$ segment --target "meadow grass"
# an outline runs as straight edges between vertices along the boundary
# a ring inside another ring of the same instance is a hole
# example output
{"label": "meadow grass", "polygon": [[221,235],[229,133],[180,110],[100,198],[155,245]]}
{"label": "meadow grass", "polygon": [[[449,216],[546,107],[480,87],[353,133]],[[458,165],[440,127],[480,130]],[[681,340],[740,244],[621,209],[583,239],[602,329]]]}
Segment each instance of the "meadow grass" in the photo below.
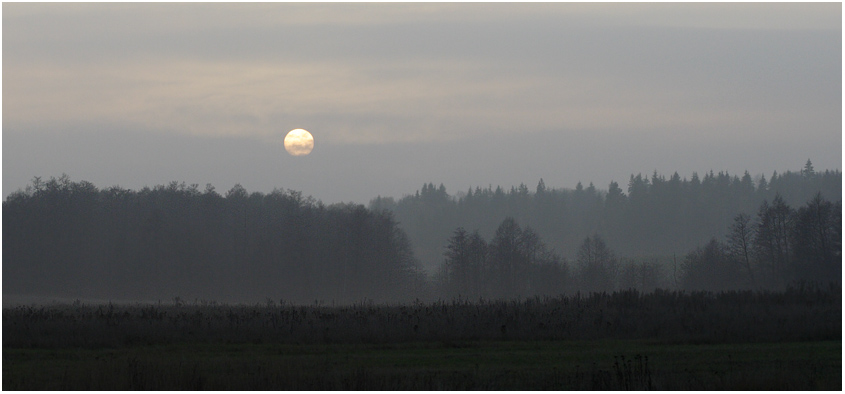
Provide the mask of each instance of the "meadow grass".
{"label": "meadow grass", "polygon": [[620,390],[841,390],[841,286],[825,288],[799,288],[779,293],[763,292],[690,293],[663,291],[645,294],[634,291],[502,301],[444,301],[398,305],[357,304],[340,306],[275,304],[257,305],[184,304],[90,305],[31,305],[3,309],[3,388],[14,390],[182,390],[186,389],[245,390]]}
{"label": "meadow grass", "polygon": [[633,340],[551,341],[499,341],[419,342],[384,344],[176,344],[93,349],[3,349],[3,389],[12,390],[336,390],[623,390],[841,390],[841,341],[685,345]]}

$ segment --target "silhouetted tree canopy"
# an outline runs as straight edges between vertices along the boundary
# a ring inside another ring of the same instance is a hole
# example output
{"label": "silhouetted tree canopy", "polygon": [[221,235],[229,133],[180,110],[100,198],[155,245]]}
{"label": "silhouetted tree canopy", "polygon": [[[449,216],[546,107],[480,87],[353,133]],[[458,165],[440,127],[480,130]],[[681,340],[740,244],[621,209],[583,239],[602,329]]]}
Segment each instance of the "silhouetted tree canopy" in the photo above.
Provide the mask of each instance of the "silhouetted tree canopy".
{"label": "silhouetted tree canopy", "polygon": [[88,182],[72,182],[65,176],[44,182],[37,177],[27,189],[11,194],[3,204],[3,293],[124,299],[169,300],[175,297],[224,301],[263,301],[268,298],[302,302],[326,301],[349,302],[366,299],[385,301],[412,300],[424,291],[424,276],[419,270],[409,240],[388,211],[373,212],[360,205],[334,205],[328,207],[295,191],[275,190],[269,194],[249,193],[238,184],[221,197],[210,184],[201,192],[196,185],[173,182],[167,185],[133,191],[115,187],[99,190]]}
{"label": "silhouetted tree canopy", "polygon": [[614,254],[607,246],[603,239],[599,235],[595,234],[593,236],[585,238],[578,250],[577,264],[579,271],[579,284],[581,289],[588,292],[614,291],[618,268],[617,260]]}
{"label": "silhouetted tree canopy", "polygon": [[488,243],[476,231],[469,235],[464,228],[460,227],[455,230],[446,245],[445,260],[440,268],[438,279],[443,295],[464,297],[469,299],[486,298],[510,299],[545,294],[563,294],[570,282],[567,263],[548,249],[538,234],[529,227],[523,228],[512,218],[505,218],[499,226],[493,239]]}
{"label": "silhouetted tree canopy", "polygon": [[[3,203],[3,294],[33,294],[66,297],[149,300],[175,298],[226,301],[283,300],[297,302],[407,301],[425,297],[509,298],[629,289],[645,291],[669,287],[697,290],[724,290],[744,288],[782,288],[796,281],[819,282],[841,281],[841,172],[815,170],[809,159],[802,170],[753,179],[747,172],[741,177],[711,172],[700,178],[631,175],[626,192],[614,181],[605,192],[579,183],[574,190],[549,189],[541,179],[533,193],[524,183],[507,191],[500,187],[474,188],[458,197],[450,196],[443,185],[426,184],[414,194],[400,199],[377,197],[369,205],[341,204],[326,206],[296,191],[277,189],[268,194],[249,192],[238,184],[221,196],[211,184],[203,188],[176,182],[136,191],[115,187],[100,190],[88,181],[73,182],[65,175],[45,181],[37,177],[25,188],[9,195]],[[439,268],[432,282],[417,260],[421,256]]]}
{"label": "silhouetted tree canopy", "polygon": [[477,229],[485,239],[491,239],[502,220],[510,216],[523,226],[529,226],[542,236],[549,247],[561,255],[574,260],[584,238],[597,234],[621,256],[640,256],[659,259],[661,263],[668,263],[673,255],[682,255],[714,238],[723,239],[730,231],[729,224],[739,212],[753,215],[764,200],[772,203],[778,195],[785,205],[800,206],[820,193],[831,202],[841,201],[841,172],[837,170],[816,171],[809,161],[802,170],[754,176],[746,172],[739,176],[723,172],[708,172],[700,177],[694,172],[690,178],[682,178],[677,172],[667,177],[654,172],[651,176],[631,175],[626,189],[616,182],[611,182],[606,191],[583,185],[574,189],[554,189],[541,180],[533,193],[524,184],[506,190],[499,186],[475,187],[457,195],[449,195],[442,185],[426,184],[417,192],[397,200],[379,197],[371,202],[371,208],[391,210],[415,247],[415,255],[431,270],[441,262],[444,241],[455,228]]}

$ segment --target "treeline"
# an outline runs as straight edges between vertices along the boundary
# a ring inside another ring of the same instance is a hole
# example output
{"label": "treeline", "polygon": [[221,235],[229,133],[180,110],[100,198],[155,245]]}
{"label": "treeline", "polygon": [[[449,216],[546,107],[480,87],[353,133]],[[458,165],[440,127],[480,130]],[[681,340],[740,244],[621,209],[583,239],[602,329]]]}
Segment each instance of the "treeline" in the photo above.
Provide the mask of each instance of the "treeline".
{"label": "treeline", "polygon": [[689,289],[723,290],[740,288],[763,287],[783,288],[788,283],[799,281],[820,282],[841,282],[842,268],[842,205],[840,200],[835,203],[824,199],[819,192],[810,201],[796,209],[791,207],[777,194],[770,204],[766,199],[760,204],[755,216],[740,212],[734,218],[724,243],[713,238],[705,245],[689,253],[684,262],[683,287]]}
{"label": "treeline", "polygon": [[370,211],[361,205],[325,205],[294,191],[276,190],[269,194],[249,193],[238,184],[222,196],[209,185],[202,191],[196,186],[173,182],[168,185],[134,191],[116,187],[100,190],[88,182],[72,182],[65,176],[45,182],[36,177],[26,189],[13,193],[3,203],[3,294],[32,294],[80,298],[144,300],[200,299],[233,302],[271,299],[310,303],[318,299],[348,302],[369,299],[379,301],[413,300],[424,279],[405,233],[398,228],[390,213]]}
{"label": "treeline", "polygon": [[[636,289],[646,292],[659,288],[699,290],[782,288],[796,281],[824,282],[841,280],[841,172],[815,172],[809,160],[803,170],[752,181],[748,172],[741,178],[720,173],[690,179],[632,176],[626,195],[614,182],[606,193],[591,186],[572,190],[547,189],[541,180],[534,193],[522,185],[509,191],[476,188],[459,197],[450,197],[443,186],[425,185],[421,192],[397,201],[378,197],[369,206],[342,204],[327,206],[295,191],[248,192],[238,184],[222,196],[210,184],[203,189],[177,182],[136,191],[115,187],[100,190],[88,181],[73,182],[66,176],[43,181],[39,178],[3,201],[3,294],[123,300],[212,300],[224,302],[276,300],[295,303],[379,301],[400,302],[454,297],[495,299]],[[435,278],[427,277],[419,262],[420,255],[427,259]]]}
{"label": "treeline", "polygon": [[681,262],[675,261],[671,267],[653,260],[618,257],[599,234],[594,234],[583,239],[578,248],[574,263],[550,250],[539,235],[529,226],[523,228],[511,217],[506,218],[498,227],[493,238],[488,243],[477,230],[469,234],[462,226],[456,229],[445,246],[444,261],[440,266],[435,281],[438,286],[437,294],[468,299],[508,299],[539,295],[605,292],[632,289],[648,292],[662,288],[717,291],[767,288],[782,289],[793,283],[841,283],[842,266],[841,245],[841,202],[833,203],[826,200],[818,193],[813,199],[797,209],[788,206],[778,194],[771,203],[764,200],[754,217],[742,212],[735,216],[724,242],[713,238],[706,244],[688,252]]}
{"label": "treeline", "polygon": [[446,258],[434,280],[439,286],[437,293],[448,298],[461,297],[465,299],[476,300],[482,298],[513,299],[530,295],[542,295],[563,294],[570,282],[567,262],[548,249],[539,236],[529,227],[521,228],[513,218],[506,218],[497,229],[494,237],[489,243],[483,239],[477,230],[470,235],[462,226],[455,230],[446,247]]}
{"label": "treeline", "polygon": [[815,171],[809,159],[802,170],[755,177],[746,172],[741,176],[710,172],[701,177],[694,173],[690,179],[682,178],[676,173],[668,178],[655,172],[652,176],[631,175],[626,190],[616,182],[611,182],[606,190],[600,190],[591,183],[585,188],[580,182],[574,190],[547,188],[542,178],[533,191],[523,184],[506,190],[501,187],[473,188],[455,195],[449,195],[443,185],[426,184],[414,194],[395,200],[389,197],[377,197],[368,204],[373,211],[390,210],[407,234],[415,248],[416,255],[427,269],[434,270],[443,262],[443,243],[456,228],[477,229],[483,238],[491,239],[500,224],[507,216],[543,235],[549,247],[564,257],[574,260],[581,244],[586,237],[598,234],[621,255],[657,258],[664,264],[707,242],[711,238],[723,239],[734,216],[742,212],[753,214],[764,200],[772,202],[777,194],[787,204],[797,208],[819,193],[828,201],[841,201],[842,176],[839,170]]}

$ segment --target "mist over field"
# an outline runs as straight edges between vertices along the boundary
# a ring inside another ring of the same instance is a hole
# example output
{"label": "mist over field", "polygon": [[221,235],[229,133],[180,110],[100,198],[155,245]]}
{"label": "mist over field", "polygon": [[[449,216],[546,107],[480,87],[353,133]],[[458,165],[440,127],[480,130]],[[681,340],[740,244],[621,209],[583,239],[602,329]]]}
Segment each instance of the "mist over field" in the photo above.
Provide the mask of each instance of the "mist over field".
{"label": "mist over field", "polygon": [[58,390],[835,390],[842,390],[842,5],[835,3],[3,3],[2,223],[3,390]]}
{"label": "mist over field", "polygon": [[4,201],[3,293],[16,297],[48,296],[70,299],[246,302],[351,303],[362,301],[405,302],[461,297],[468,299],[509,299],[632,289],[647,292],[657,289],[699,290],[782,289],[797,281],[825,283],[841,277],[841,172],[816,170],[808,159],[803,169],[758,177],[711,173],[691,178],[631,175],[626,192],[614,181],[607,190],[578,184],[575,189],[548,189],[542,179],[532,191],[526,186],[469,189],[457,198],[431,183],[399,200],[377,197],[368,204],[325,204],[298,191],[277,189],[270,193],[250,192],[239,185],[221,194],[210,183],[203,188],[178,182],[137,190],[114,187],[102,189],[87,181],[74,182],[68,177],[36,180]]}

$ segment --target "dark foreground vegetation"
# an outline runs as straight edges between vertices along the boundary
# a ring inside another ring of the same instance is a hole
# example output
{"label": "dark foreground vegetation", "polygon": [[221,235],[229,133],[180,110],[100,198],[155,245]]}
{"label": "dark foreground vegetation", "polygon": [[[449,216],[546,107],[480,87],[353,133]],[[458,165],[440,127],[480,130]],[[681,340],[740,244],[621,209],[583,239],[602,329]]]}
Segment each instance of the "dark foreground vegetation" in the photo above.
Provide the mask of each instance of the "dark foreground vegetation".
{"label": "dark foreground vegetation", "polygon": [[385,346],[337,344],[315,345],[256,344],[177,345],[136,347],[120,349],[60,349],[45,351],[4,348],[3,389],[11,390],[320,390],[692,390],[841,390],[841,341],[729,345],[710,344],[680,345],[640,342],[603,341],[514,341],[446,343],[402,343]]}
{"label": "dark foreground vegetation", "polygon": [[814,389],[841,390],[841,286],[820,287],[807,285],[776,292],[731,291],[722,293],[662,291],[645,294],[634,291],[526,299],[522,301],[462,301],[384,305],[366,303],[344,306],[280,304],[270,300],[260,305],[175,304],[165,305],[84,305],[20,306],[3,310],[3,389],[388,389],[392,390],[483,389]]}
{"label": "dark foreground vegetation", "polygon": [[[685,390],[740,389],[841,390],[841,172],[815,172],[809,160],[803,170],[756,180],[711,173],[700,179],[631,176],[627,195],[613,182],[606,193],[591,187],[568,190],[514,188],[509,192],[477,189],[455,199],[429,183],[420,194],[399,200],[375,199],[369,208],[352,204],[325,205],[296,191],[248,192],[238,185],[221,196],[213,188],[177,183],[134,191],[115,187],[100,190],[88,182],[71,182],[67,176],[43,181],[38,178],[3,201],[3,301],[11,295],[84,300],[154,300],[150,303],[82,303],[12,306],[3,309],[3,389],[387,389],[391,390],[488,389],[646,389]],[[437,273],[426,276],[419,255]]]}

